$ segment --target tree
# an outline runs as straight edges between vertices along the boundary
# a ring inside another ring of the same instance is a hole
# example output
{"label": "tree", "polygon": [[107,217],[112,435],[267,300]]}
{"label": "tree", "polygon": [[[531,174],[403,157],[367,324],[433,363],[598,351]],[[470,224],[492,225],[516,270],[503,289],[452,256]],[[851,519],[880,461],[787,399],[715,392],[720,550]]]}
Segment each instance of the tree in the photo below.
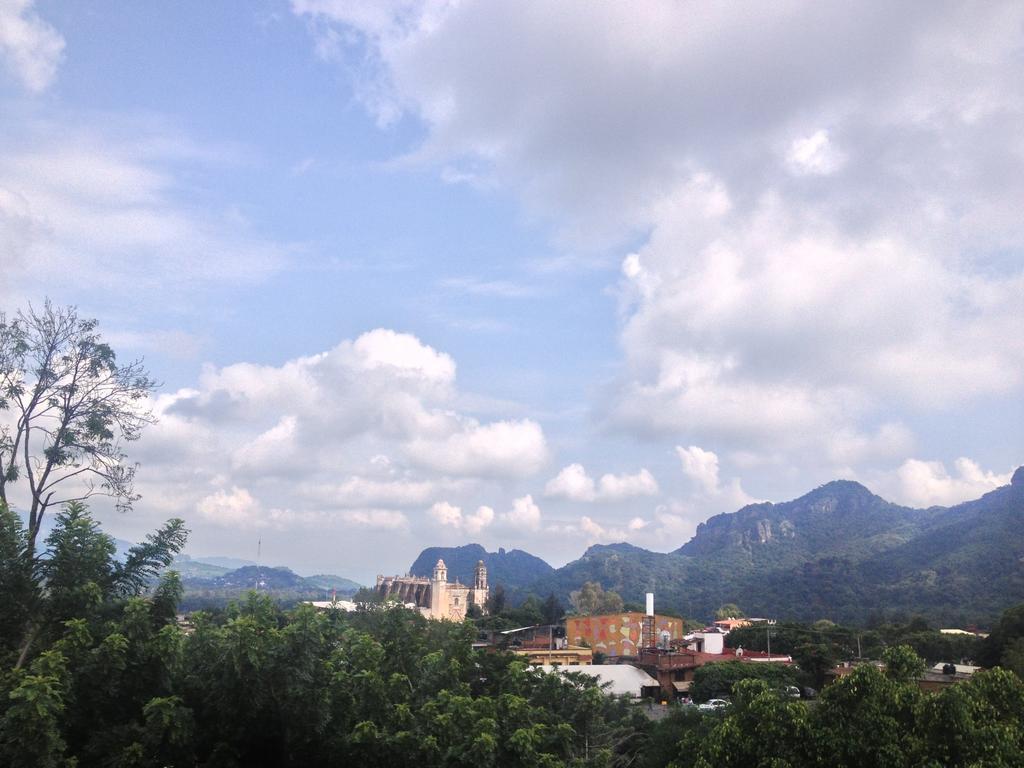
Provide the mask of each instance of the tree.
{"label": "tree", "polygon": [[504,586],[498,583],[487,599],[486,604],[487,612],[492,615],[499,615],[505,610],[507,598]]}
{"label": "tree", "polygon": [[623,609],[623,601],[620,595],[613,591],[605,591],[599,582],[585,582],[580,589],[570,594],[570,601],[576,613],[582,615],[597,615],[611,613],[620,613]]}
{"label": "tree", "polygon": [[548,624],[555,624],[561,621],[565,614],[565,611],[561,603],[552,592],[545,600],[542,605],[541,610],[544,622]]}
{"label": "tree", "polygon": [[8,503],[8,489],[23,479],[28,485],[28,522],[26,541],[29,557],[33,554],[43,518],[49,507],[98,494],[113,497],[119,509],[128,509],[137,498],[133,483],[137,465],[129,464],[122,444],[138,439],[143,428],[155,420],[143,403],[156,386],[139,360],[118,364],[114,351],[99,336],[96,320],[79,318],[76,307],[55,307],[47,300],[40,312],[31,307],[10,319],[0,312],[0,412],[11,411],[15,422],[0,427],[0,501]]}
{"label": "tree", "polygon": [[978,650],[977,661],[983,666],[990,667],[1004,664],[1004,655],[1008,647],[1013,645],[1015,640],[1024,638],[1024,603],[1005,610],[999,622],[981,644]]}
{"label": "tree", "polygon": [[715,615],[716,620],[722,620],[736,618],[744,618],[745,614],[735,603],[728,603],[721,606],[716,610]]}
{"label": "tree", "polygon": [[731,695],[735,687],[740,681],[754,679],[763,681],[777,691],[797,683],[797,674],[795,669],[787,665],[754,663],[735,661],[724,661],[704,665],[696,669],[690,690],[695,700],[702,701],[711,698]]}
{"label": "tree", "polygon": [[924,662],[911,647],[904,645],[887,648],[883,655],[883,660],[886,666],[886,674],[889,678],[902,683],[912,682],[924,672],[925,666]]}
{"label": "tree", "polygon": [[[23,666],[36,639],[51,640],[63,634],[65,622],[78,618],[91,618],[100,606],[114,600],[139,595],[184,546],[188,533],[181,519],[172,519],[144,542],[131,547],[123,564],[115,559],[116,548],[111,537],[102,532],[83,502],[74,501],[66,504],[57,515],[55,527],[46,540],[46,552],[36,563],[37,579],[31,609],[24,612],[25,618],[21,626],[23,637],[16,668]],[[166,603],[178,600],[177,587],[172,583],[163,585],[164,594],[158,589],[159,602],[167,613]],[[0,570],[7,570],[1,563]]]}
{"label": "tree", "polygon": [[836,665],[837,659],[834,650],[834,646],[828,643],[810,642],[797,646],[792,653],[794,659],[802,670],[810,675],[816,687],[820,688],[824,682],[826,673]]}
{"label": "tree", "polygon": [[21,633],[35,600],[36,587],[33,577],[32,563],[25,555],[25,534],[20,518],[0,501],[0,655],[13,649],[21,639]]}

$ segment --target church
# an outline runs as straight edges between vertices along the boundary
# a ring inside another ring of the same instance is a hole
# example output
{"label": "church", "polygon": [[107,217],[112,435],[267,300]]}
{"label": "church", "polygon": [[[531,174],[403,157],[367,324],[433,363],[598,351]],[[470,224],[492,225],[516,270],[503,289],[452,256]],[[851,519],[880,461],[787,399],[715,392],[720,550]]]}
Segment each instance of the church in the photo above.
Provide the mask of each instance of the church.
{"label": "church", "polygon": [[476,606],[482,611],[486,612],[486,603],[489,593],[486,568],[482,560],[476,565],[473,586],[466,586],[457,581],[449,583],[447,579],[447,567],[442,559],[438,559],[431,578],[412,576],[377,576],[376,591],[384,597],[395,599],[411,607],[416,607],[426,618],[457,621],[463,621],[470,606]]}

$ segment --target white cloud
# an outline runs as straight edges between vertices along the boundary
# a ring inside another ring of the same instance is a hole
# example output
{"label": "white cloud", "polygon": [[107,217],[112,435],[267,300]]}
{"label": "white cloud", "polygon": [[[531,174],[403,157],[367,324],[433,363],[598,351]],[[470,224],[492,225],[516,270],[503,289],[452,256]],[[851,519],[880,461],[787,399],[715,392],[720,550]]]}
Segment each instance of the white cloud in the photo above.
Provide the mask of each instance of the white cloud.
{"label": "white cloud", "polygon": [[[894,413],[945,413],[962,405],[1007,402],[1024,391],[1024,277],[1017,254],[1024,248],[1024,93],[1020,88],[1024,6],[1011,0],[978,6],[948,5],[926,14],[909,5],[797,2],[759,7],[652,2],[638,9],[617,3],[399,2],[364,11],[333,0],[296,0],[292,7],[324,38],[353,41],[361,59],[356,85],[370,110],[384,123],[406,113],[422,121],[425,140],[404,162],[429,165],[450,176],[484,179],[517,193],[528,209],[555,222],[566,242],[607,250],[639,232],[645,240],[623,260],[622,379],[605,407],[610,423],[632,432],[779,456],[789,465],[860,465],[909,453],[915,435]],[[576,495],[590,496],[584,480]]]}
{"label": "white cloud", "polygon": [[798,175],[828,175],[838,170],[844,162],[844,158],[840,151],[832,144],[827,130],[822,129],[808,136],[795,139],[791,144],[786,160],[791,171]]}
{"label": "white cloud", "polygon": [[641,468],[637,473],[616,475],[609,473],[602,475],[597,484],[588,474],[582,465],[575,463],[565,467],[546,484],[544,494],[550,498],[559,498],[579,502],[606,501],[620,501],[631,497],[656,495],[659,491],[658,485],[654,477],[647,469]]}
{"label": "white cloud", "polygon": [[392,510],[356,510],[341,513],[341,517],[345,522],[359,527],[389,530],[395,530],[405,528],[408,524],[408,518],[404,513]]}
{"label": "white cloud", "polygon": [[647,469],[643,468],[634,474],[624,474],[620,475],[606,474],[602,475],[598,484],[597,498],[601,500],[616,501],[632,497],[656,495],[659,491],[658,485],[652,474]]}
{"label": "white cloud", "polygon": [[245,488],[234,487],[229,491],[219,490],[214,493],[200,499],[196,506],[197,511],[205,518],[218,525],[246,527],[263,525],[261,504]]}
{"label": "white cloud", "polygon": [[128,307],[143,306],[148,311],[155,301],[170,308],[191,306],[206,288],[261,281],[286,265],[294,248],[262,238],[237,211],[194,204],[194,191],[183,189],[182,179],[213,166],[225,167],[232,150],[227,147],[204,148],[163,127],[105,114],[103,130],[94,130],[78,115],[64,115],[53,121],[12,120],[0,127],[0,238],[9,285],[27,295],[117,293]]}
{"label": "white cloud", "polygon": [[896,472],[895,482],[887,483],[893,492],[893,499],[912,506],[925,507],[933,505],[953,505],[976,498],[1010,482],[1012,470],[1002,474],[984,470],[974,461],[963,456],[955,461],[956,474],[950,474],[942,462],[907,459]]}
{"label": "white cloud", "polygon": [[[180,514],[182,505],[194,504],[204,520],[226,525],[320,528],[353,527],[400,531],[409,528],[408,510],[421,508],[443,493],[466,497],[484,490],[498,491],[527,473],[547,451],[543,430],[535,422],[483,421],[459,413],[454,360],[411,335],[378,328],[324,352],[271,365],[245,363],[205,368],[196,387],[160,395],[151,403],[159,422],[148,429],[132,452],[147,468],[139,482],[147,508]],[[470,513],[452,505],[432,509],[432,515],[471,534],[480,532],[495,520],[495,512],[487,506]],[[517,500],[511,520],[527,531],[539,527],[539,511],[528,496]]]}
{"label": "white cloud", "polygon": [[697,484],[705,493],[712,494],[717,492],[719,488],[719,465],[717,455],[713,452],[705,450],[697,446],[690,446],[686,449],[678,445],[675,450],[681,462],[683,473]]}
{"label": "white cloud", "polygon": [[622,542],[634,537],[648,524],[640,518],[633,518],[625,529],[605,526],[588,516],[581,516],[578,527],[578,531],[588,543],[601,543]]}
{"label": "white cloud", "polygon": [[542,515],[540,509],[530,494],[514,500],[511,511],[502,515],[502,520],[512,527],[520,531],[535,532],[540,529]]}
{"label": "white cloud", "polygon": [[33,0],[0,0],[0,57],[28,91],[39,92],[47,88],[55,78],[65,45],[63,36],[35,12]]}
{"label": "white cloud", "polygon": [[544,492],[545,496],[552,498],[562,498],[574,501],[593,501],[596,497],[596,489],[594,481],[587,473],[582,464],[574,463],[563,468],[558,475],[547,482]]}
{"label": "white cloud", "polygon": [[410,442],[407,448],[408,455],[420,465],[439,471],[459,475],[505,475],[525,477],[537,472],[547,459],[547,445],[540,425],[529,419],[512,421],[500,421],[482,425],[472,420],[464,420],[462,428],[441,437],[423,437]]}
{"label": "white cloud", "polygon": [[[676,446],[675,451],[680,460],[683,474],[695,484],[699,491],[697,498],[704,502],[713,502],[716,507],[731,511],[756,501],[743,489],[739,478],[732,478],[726,485],[721,483],[718,455],[712,451],[703,449],[698,446],[690,446],[686,448]],[[704,513],[708,512],[705,506]]]}
{"label": "white cloud", "polygon": [[427,513],[442,525],[458,529],[474,535],[480,532],[494,521],[495,515],[494,510],[487,506],[480,506],[473,514],[464,514],[460,508],[444,501],[435,503]]}
{"label": "white cloud", "polygon": [[361,335],[353,344],[353,351],[361,360],[362,365],[369,370],[386,369],[399,375],[419,377],[446,385],[455,380],[455,363],[449,355],[441,353],[422,343],[412,335],[400,333],[386,329],[377,329]]}
{"label": "white cloud", "polygon": [[702,178],[687,185],[639,254],[643,269],[628,283],[634,307],[623,334],[628,370],[612,411],[613,420],[625,427],[659,433],[678,431],[746,446],[769,445],[810,453],[833,452],[836,457],[875,458],[908,449],[914,439],[904,424],[886,423],[872,436],[869,421],[882,404],[936,409],[971,399],[1005,395],[1021,388],[1024,347],[1016,335],[1024,319],[1017,296],[1024,288],[1024,273],[970,275],[958,262],[925,250],[924,244],[894,232],[867,239],[847,236],[821,218],[798,213],[777,197],[767,196],[748,214],[727,213],[718,218],[690,214],[707,206],[690,201],[719,193]]}

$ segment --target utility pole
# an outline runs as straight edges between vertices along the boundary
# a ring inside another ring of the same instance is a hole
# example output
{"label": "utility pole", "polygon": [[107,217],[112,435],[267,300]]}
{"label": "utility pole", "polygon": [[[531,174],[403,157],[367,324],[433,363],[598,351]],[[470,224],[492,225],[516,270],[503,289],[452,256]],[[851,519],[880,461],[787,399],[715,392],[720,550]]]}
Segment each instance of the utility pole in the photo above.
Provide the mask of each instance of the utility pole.
{"label": "utility pole", "polygon": [[767,647],[768,659],[769,663],[771,660],[770,636],[770,628],[766,628]]}
{"label": "utility pole", "polygon": [[861,638],[859,634],[856,636],[857,642],[857,658],[860,659],[862,658],[861,651]]}

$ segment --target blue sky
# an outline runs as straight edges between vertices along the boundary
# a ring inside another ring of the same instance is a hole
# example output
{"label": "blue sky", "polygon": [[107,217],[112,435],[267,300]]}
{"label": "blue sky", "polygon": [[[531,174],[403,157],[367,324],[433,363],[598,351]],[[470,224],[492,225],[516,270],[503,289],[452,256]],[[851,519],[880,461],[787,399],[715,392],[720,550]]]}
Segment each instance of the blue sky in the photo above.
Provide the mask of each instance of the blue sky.
{"label": "blue sky", "polygon": [[133,538],[174,514],[194,529],[189,552],[252,557],[261,537],[265,558],[307,573],[329,571],[362,579],[405,569],[423,546],[479,541],[489,547],[522,547],[561,565],[593,543],[626,540],[661,551],[681,546],[705,517],[757,500],[785,500],[837,476],[858,479],[888,498],[914,505],[953,504],[1001,485],[1024,458],[1024,88],[1024,13],[1015,2],[963,8],[918,5],[799,3],[759,10],[657,2],[641,4],[425,2],[91,3],[0,0],[0,302],[9,311],[47,296],[97,318],[122,357],[142,355],[162,386],[151,405],[161,420],[136,446],[143,499],[129,516],[99,508],[111,532]]}

